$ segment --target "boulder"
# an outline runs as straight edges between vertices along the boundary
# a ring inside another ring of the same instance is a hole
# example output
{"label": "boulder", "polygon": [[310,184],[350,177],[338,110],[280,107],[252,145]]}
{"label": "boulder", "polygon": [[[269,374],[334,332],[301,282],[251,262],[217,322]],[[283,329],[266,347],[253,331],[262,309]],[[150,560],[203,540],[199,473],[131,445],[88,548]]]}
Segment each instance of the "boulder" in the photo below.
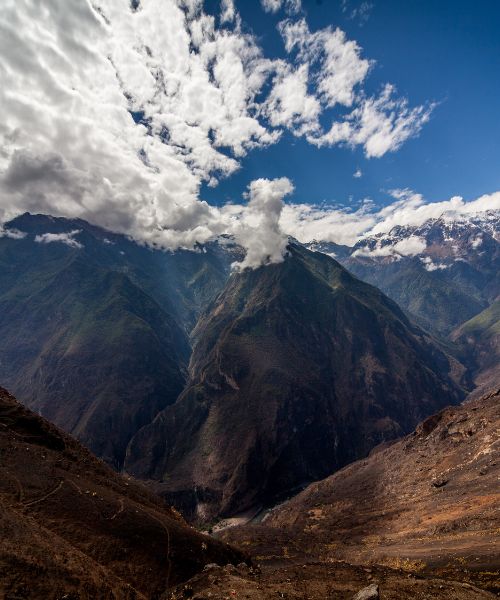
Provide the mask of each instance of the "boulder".
{"label": "boulder", "polygon": [[353,600],[380,600],[379,590],[379,586],[376,584],[371,584],[358,592],[353,598]]}

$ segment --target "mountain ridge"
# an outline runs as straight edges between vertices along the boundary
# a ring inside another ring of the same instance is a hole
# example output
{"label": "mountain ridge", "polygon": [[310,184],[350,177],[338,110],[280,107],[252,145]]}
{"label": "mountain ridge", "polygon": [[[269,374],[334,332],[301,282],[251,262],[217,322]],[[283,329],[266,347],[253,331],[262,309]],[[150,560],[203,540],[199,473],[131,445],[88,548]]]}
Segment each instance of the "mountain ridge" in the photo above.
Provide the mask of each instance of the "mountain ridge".
{"label": "mountain ridge", "polygon": [[0,568],[0,596],[7,598],[23,598],[53,600],[64,598],[132,600],[136,599],[151,600],[167,593],[170,588],[200,572],[207,563],[238,563],[246,558],[242,553],[189,527],[178,513],[133,480],[122,477],[96,458],[76,441],[47,421],[21,406],[9,393],[0,387],[0,451],[2,476],[0,480]]}
{"label": "mountain ridge", "polygon": [[422,327],[435,335],[446,337],[457,327],[489,306],[500,293],[500,210],[492,210],[466,216],[444,214],[441,218],[429,219],[419,226],[395,225],[389,232],[364,236],[350,248],[332,243],[317,241],[305,245],[336,257],[349,270],[362,279],[378,287],[396,302]]}
{"label": "mountain ridge", "polygon": [[451,362],[420,329],[410,324],[403,312],[378,290],[358,280],[328,256],[291,245],[284,263],[232,275],[223,291],[203,315],[193,333],[195,342],[190,364],[191,380],[175,404],[163,411],[134,437],[127,451],[125,470],[142,479],[151,479],[170,501],[196,489],[183,508],[202,520],[245,509],[328,472],[369,451],[376,442],[399,435],[433,409],[437,388],[447,402],[460,400],[462,393],[445,372],[454,369]]}
{"label": "mountain ridge", "polygon": [[237,541],[250,552],[272,565],[281,561],[355,564],[367,566],[372,574],[383,565],[422,578],[440,577],[466,582],[497,594],[500,590],[498,575],[500,560],[498,553],[500,515],[498,482],[500,449],[500,388],[480,398],[444,409],[421,422],[411,434],[391,443],[378,446],[364,459],[354,462],[323,480],[312,484],[299,494],[269,511],[262,522],[225,529],[221,534],[221,539]]}

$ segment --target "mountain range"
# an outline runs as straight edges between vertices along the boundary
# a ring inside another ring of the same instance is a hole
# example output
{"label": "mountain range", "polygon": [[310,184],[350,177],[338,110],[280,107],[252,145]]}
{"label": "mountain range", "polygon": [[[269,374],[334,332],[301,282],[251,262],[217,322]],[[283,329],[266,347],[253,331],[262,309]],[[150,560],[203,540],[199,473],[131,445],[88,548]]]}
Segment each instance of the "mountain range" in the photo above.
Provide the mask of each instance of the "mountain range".
{"label": "mountain range", "polygon": [[[349,274],[334,259],[292,243],[284,264],[240,274],[230,272],[230,265],[242,251],[227,238],[197,250],[171,253],[144,246],[81,221],[25,214],[8,224],[12,236],[0,238],[0,361],[0,379],[30,407],[77,437],[90,449],[115,467],[158,482],[165,493],[174,493],[183,507],[201,505],[201,518],[246,508],[251,502],[260,503],[324,475],[369,451],[378,441],[407,432],[426,414],[463,397],[464,370],[451,355],[409,321],[397,306],[382,294]],[[203,463],[200,478],[193,474],[195,463],[208,453],[196,444],[214,444],[205,427],[216,431],[220,444],[236,424],[245,430],[247,450],[236,464],[212,452],[216,482],[206,483]],[[244,410],[234,418],[223,417],[228,392]],[[303,449],[319,436],[323,443],[307,455]],[[177,475],[165,483],[165,473],[175,461]],[[270,426],[263,433],[255,434],[264,416]],[[196,501],[184,498],[185,490],[196,489]],[[263,468],[266,474],[257,487],[253,482]],[[182,413],[182,430],[176,424]],[[226,483],[231,471],[233,483]]]}
{"label": "mountain range", "polygon": [[394,226],[389,232],[365,237],[351,247],[324,242],[311,242],[308,247],[327,253],[337,258],[343,265],[360,278],[378,287],[401,306],[414,321],[435,335],[447,336],[456,328],[489,306],[500,296],[500,213],[494,210],[467,216],[445,215],[436,219],[430,219],[418,226]]}
{"label": "mountain range", "polygon": [[[0,242],[0,377],[3,383],[29,406],[77,437],[89,448],[118,469],[122,466],[126,448],[133,434],[152,419],[166,405],[174,402],[183,389],[190,352],[188,333],[201,306],[223,285],[229,269],[229,255],[218,251],[169,253],[157,252],[83,222],[39,216],[23,215],[11,223],[13,231],[20,230],[26,234],[19,238],[2,237]],[[74,239],[66,233],[74,232]]]}
{"label": "mountain range", "polygon": [[[171,253],[82,221],[26,213],[0,228],[0,382],[17,396],[24,406],[0,389],[1,522],[0,567],[10,575],[1,581],[5,598],[205,598],[212,597],[351,598],[355,590],[367,586],[360,597],[377,598],[380,583],[385,598],[490,598],[497,588],[498,553],[490,547],[497,537],[498,392],[499,370],[499,290],[498,212],[460,218],[443,217],[365,237],[352,247],[320,241],[304,245],[290,238],[283,262],[241,271],[231,268],[245,253],[230,237]],[[188,526],[185,520],[247,550],[253,558]]]}
{"label": "mountain range", "polygon": [[396,227],[389,233],[363,239],[352,248],[319,242],[306,247],[291,239],[284,262],[239,273],[230,268],[244,253],[229,237],[193,249],[170,252],[148,246],[82,221],[26,213],[5,225],[0,242],[0,380],[29,407],[72,434],[107,463],[145,481],[196,520],[206,522],[267,504],[365,455],[378,443],[406,434],[423,418],[448,404],[459,403],[475,385],[484,390],[497,378],[498,320],[498,222],[491,213],[465,220],[434,219],[418,227]]}

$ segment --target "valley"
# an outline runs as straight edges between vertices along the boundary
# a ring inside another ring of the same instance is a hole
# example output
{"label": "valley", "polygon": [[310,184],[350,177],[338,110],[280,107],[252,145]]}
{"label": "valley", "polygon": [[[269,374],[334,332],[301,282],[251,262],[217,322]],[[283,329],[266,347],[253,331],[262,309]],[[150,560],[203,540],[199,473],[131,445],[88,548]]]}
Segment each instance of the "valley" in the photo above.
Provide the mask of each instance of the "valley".
{"label": "valley", "polygon": [[500,178],[500,2],[354,0],[4,0],[0,12],[0,536],[0,600],[492,600],[500,598]]}
{"label": "valley", "polygon": [[[282,263],[239,272],[230,267],[244,252],[231,238],[222,238],[192,251],[165,252],[83,222],[26,213],[7,225],[16,235],[0,237],[0,382],[34,413],[29,413],[2,391],[3,527],[16,542],[3,546],[0,561],[13,576],[5,580],[6,598],[59,598],[64,591],[77,597],[156,598],[350,598],[365,586],[379,585],[381,598],[490,598],[499,591],[498,402],[498,244],[491,217],[454,228],[437,221],[416,230],[401,230],[354,248],[290,241]],[[402,239],[425,238],[425,251],[413,256],[396,254]],[[469,241],[478,239],[481,222],[482,254],[475,257]],[[71,434],[119,475],[44,418]],[[27,591],[26,581],[39,571],[39,585]],[[63,237],[47,244],[35,240],[46,234]],[[49,546],[70,556],[62,563]],[[428,269],[438,258],[446,268]],[[55,576],[61,585],[50,589]]]}

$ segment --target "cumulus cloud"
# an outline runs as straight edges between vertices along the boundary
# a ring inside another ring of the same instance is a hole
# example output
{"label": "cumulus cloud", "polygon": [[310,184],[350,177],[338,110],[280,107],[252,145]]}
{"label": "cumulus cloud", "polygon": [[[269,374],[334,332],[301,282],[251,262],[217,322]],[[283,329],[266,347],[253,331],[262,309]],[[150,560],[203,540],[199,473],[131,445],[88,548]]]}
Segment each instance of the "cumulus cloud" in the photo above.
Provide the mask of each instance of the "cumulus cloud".
{"label": "cumulus cloud", "polygon": [[265,179],[259,179],[251,182],[247,196],[249,200],[247,208],[241,215],[234,230],[235,239],[246,251],[245,259],[240,263],[236,263],[232,266],[240,271],[246,268],[255,268],[263,264],[270,264],[282,262],[286,249],[288,238],[281,228],[279,222],[284,205],[283,198],[293,192],[293,186],[289,179],[283,178],[271,180]]}
{"label": "cumulus cloud", "polygon": [[362,173],[361,169],[358,168],[353,174],[353,177],[356,178],[360,178],[362,177]]}
{"label": "cumulus cloud", "polygon": [[62,243],[72,248],[80,249],[83,248],[83,245],[75,239],[74,240],[75,236],[82,232],[79,230],[73,230],[73,231],[62,233],[47,233],[36,235],[34,242],[46,244],[52,243]]}
{"label": "cumulus cloud", "polygon": [[[286,129],[318,146],[339,144],[364,146],[366,155],[376,157],[395,149],[417,132],[428,117],[430,108],[410,108],[406,100],[397,98],[392,87],[386,87],[379,97],[371,98],[361,89],[373,62],[363,57],[361,47],[338,28],[311,31],[305,20],[297,16],[301,8],[299,0],[263,0],[265,10],[285,10],[289,18],[279,25],[285,50],[282,58],[267,58],[253,35],[243,25],[234,0],[221,0],[219,13],[215,17],[205,12],[202,0],[151,0],[131,3],[124,0],[45,0],[42,11],[38,0],[7,0],[0,13],[0,62],[2,119],[0,123],[0,223],[25,210],[79,218],[166,248],[189,247],[237,228],[239,218],[256,211],[259,203],[225,209],[209,205],[198,197],[203,181],[213,186],[239,169],[241,158],[249,152],[278,142]],[[263,249],[263,261],[277,257],[273,250]],[[322,117],[331,123],[325,132],[321,125]],[[342,111],[332,118],[331,108]]]}
{"label": "cumulus cloud", "polygon": [[318,136],[309,135],[307,139],[311,143],[319,147],[345,143],[350,146],[362,145],[368,158],[374,157],[378,158],[389,152],[393,152],[399,149],[404,142],[418,134],[424,125],[430,118],[434,105],[409,108],[407,98],[394,98],[395,88],[388,83],[378,97],[364,98],[354,110],[342,121],[335,121],[328,132]]}
{"label": "cumulus cloud", "polygon": [[299,59],[317,67],[316,76],[317,90],[323,101],[328,108],[340,104],[346,106],[351,106],[355,98],[355,87],[365,79],[371,64],[369,60],[362,58],[360,46],[354,40],[348,40],[345,33],[338,28],[327,27],[316,32],[310,31],[304,18],[298,21],[286,20],[279,25],[287,52],[297,51]]}
{"label": "cumulus cloud", "polygon": [[221,14],[220,18],[222,23],[230,22],[234,21],[237,15],[235,6],[233,0],[221,0]]}
{"label": "cumulus cloud", "polygon": [[291,130],[297,135],[302,135],[309,131],[314,131],[318,129],[318,118],[321,112],[321,105],[316,97],[308,93],[308,67],[305,63],[295,70],[288,68],[283,68],[276,76],[273,87],[266,102],[265,109],[270,122],[274,126],[284,126]]}

